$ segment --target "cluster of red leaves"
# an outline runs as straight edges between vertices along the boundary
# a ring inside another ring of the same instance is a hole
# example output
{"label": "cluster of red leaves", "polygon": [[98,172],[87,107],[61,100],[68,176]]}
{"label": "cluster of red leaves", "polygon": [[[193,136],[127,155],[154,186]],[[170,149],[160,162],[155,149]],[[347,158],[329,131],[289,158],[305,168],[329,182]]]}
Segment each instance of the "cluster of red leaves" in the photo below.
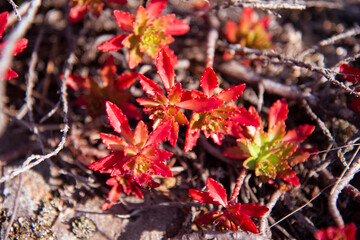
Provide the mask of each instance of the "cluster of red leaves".
{"label": "cluster of red leaves", "polygon": [[153,180],[151,175],[158,175],[166,177],[172,176],[172,173],[165,163],[166,160],[174,154],[158,148],[159,143],[165,141],[171,128],[167,125],[163,125],[157,128],[150,134],[147,127],[143,121],[139,121],[133,133],[131,130],[127,118],[121,110],[113,103],[106,101],[106,110],[110,125],[114,128],[115,132],[121,135],[122,137],[113,134],[101,133],[100,136],[103,142],[112,153],[109,155],[89,165],[89,168],[95,171],[106,172],[110,172],[111,176],[122,176],[126,174],[131,176],[140,186],[153,188],[160,185]]}
{"label": "cluster of red leaves", "polygon": [[[256,17],[252,8],[244,8],[241,16],[238,23],[230,20],[226,23],[225,32],[226,37],[229,42],[234,43],[238,43],[242,46],[257,49],[267,49],[271,47],[271,41],[272,35],[268,31],[269,25],[271,20],[270,17],[266,17],[255,20]],[[233,55],[225,51],[224,58],[227,59],[232,59]]]}
{"label": "cluster of red leaves", "polygon": [[120,196],[123,192],[128,195],[131,193],[132,194],[137,197],[142,199],[143,195],[140,189],[136,183],[133,180],[132,176],[128,174],[124,174],[124,175],[109,178],[106,182],[107,185],[112,186],[112,187],[108,194],[107,198],[109,202],[105,202],[102,206],[102,210],[105,210],[110,208],[115,203],[119,200]]}
{"label": "cluster of red leaves", "polygon": [[[13,56],[15,56],[19,53],[20,53],[27,47],[28,41],[27,39],[23,38],[22,38],[15,43],[15,47],[13,52]],[[4,32],[5,31],[8,20],[8,17],[9,13],[7,12],[2,12],[4,13],[0,13],[0,39],[1,39]],[[0,80],[9,80],[18,77],[18,74],[10,68],[9,67],[5,75],[6,76],[1,77]],[[1,57],[1,53],[6,44],[6,42],[2,42],[1,44],[0,42],[0,55]]]}
{"label": "cluster of red leaves", "polygon": [[299,180],[292,168],[295,165],[308,159],[310,155],[309,151],[316,151],[308,149],[298,148],[298,144],[306,139],[314,131],[314,126],[308,125],[302,125],[287,132],[285,130],[286,126],[284,121],[287,119],[288,109],[286,101],[283,99],[274,103],[271,107],[269,113],[268,128],[266,133],[263,129],[264,125],[257,113],[255,109],[251,106],[249,110],[260,122],[260,126],[249,130],[247,138],[243,138],[237,139],[237,146],[231,147],[225,150],[223,154],[228,157],[235,159],[244,160],[243,166],[247,169],[255,170],[255,176],[260,176],[265,183],[278,177],[295,186],[299,186]]}
{"label": "cluster of red leaves", "polygon": [[75,104],[79,106],[85,106],[88,112],[91,116],[95,116],[105,112],[105,102],[110,101],[118,105],[125,113],[128,117],[141,120],[142,116],[133,104],[128,101],[131,96],[129,93],[124,91],[124,90],[129,88],[136,80],[137,76],[137,72],[129,73],[125,73],[118,76],[115,81],[116,68],[113,57],[111,55],[106,61],[101,71],[101,85],[98,84],[96,80],[89,76],[84,78],[79,75],[72,74],[67,78],[66,83],[74,90],[84,93],[75,100]]}
{"label": "cluster of red leaves", "polygon": [[[169,58],[165,50],[161,50],[157,59],[157,65],[158,72],[166,91],[167,97],[160,86],[150,79],[140,74],[139,75],[140,82],[146,94],[150,96],[137,99],[137,102],[144,107],[144,111],[148,114],[153,122],[153,128],[155,129],[159,126],[168,125],[172,129],[168,138],[172,146],[175,146],[178,136],[179,124],[184,125],[189,124],[187,131],[185,142],[184,151],[190,151],[195,145],[202,129],[206,137],[211,137],[219,146],[224,133],[234,136],[242,136],[243,129],[242,126],[259,126],[259,121],[244,108],[238,107],[234,105],[225,105],[235,100],[242,94],[245,84],[238,85],[224,90],[217,94],[212,94],[218,85],[218,81],[215,72],[210,68],[206,69],[202,76],[200,81],[203,92],[196,90],[189,91],[183,90],[180,83],[175,83],[175,76],[173,67]],[[189,123],[185,115],[181,112],[180,108],[194,111]]]}
{"label": "cluster of red leaves", "polygon": [[[90,169],[104,173],[109,173],[114,179],[112,183],[113,189],[109,195],[113,199],[125,188],[115,181],[117,177],[126,175],[127,182],[131,178],[142,187],[157,187],[158,183],[152,180],[152,174],[167,177],[173,175],[164,162],[173,154],[158,148],[159,143],[168,140],[173,147],[177,143],[179,124],[185,125],[189,124],[186,136],[186,143],[185,150],[187,151],[195,145],[201,130],[208,136],[210,136],[220,144],[223,133],[239,137],[243,131],[243,126],[259,126],[259,120],[245,109],[224,103],[230,103],[241,95],[245,85],[243,84],[224,90],[217,94],[212,94],[219,83],[214,72],[210,67],[205,71],[200,80],[204,93],[196,90],[190,91],[183,90],[180,83],[175,83],[175,75],[171,60],[163,48],[159,53],[156,64],[157,70],[165,89],[166,95],[161,87],[152,80],[141,74],[137,74],[143,89],[149,97],[137,98],[138,103],[143,106],[145,111],[153,122],[151,135],[143,121],[139,122],[133,134],[124,113],[114,102],[106,101],[106,110],[110,124],[121,137],[115,135],[102,133],[101,138],[103,142],[112,153],[106,157],[90,165]],[[102,77],[105,87],[100,88],[92,83],[91,88],[87,86],[88,94],[80,97],[81,101],[95,98],[98,104],[108,99],[114,91],[108,89],[118,84],[114,81],[115,67],[110,57],[102,69]],[[89,80],[78,77],[81,81],[74,82],[73,75],[68,83],[72,88],[77,89],[83,88]],[[180,108],[193,111],[190,123]],[[131,190],[135,195],[140,196],[136,191]],[[131,104],[126,102],[125,109]],[[94,101],[87,101],[88,105]],[[135,189],[133,186],[126,189]],[[126,178],[121,177],[122,181]],[[111,206],[107,203],[106,207]]]}
{"label": "cluster of red leaves", "polygon": [[325,229],[321,229],[317,231],[314,235],[315,239],[318,240],[354,240],[356,239],[355,234],[356,236],[356,225],[353,223],[349,223],[342,228],[336,227],[332,227],[332,226]]}
{"label": "cluster of red leaves", "polygon": [[[72,23],[74,23],[82,20],[88,12],[97,17],[99,16],[104,6],[104,0],[71,0],[69,4],[70,7],[69,20]],[[109,2],[119,4],[126,4],[128,0],[106,0]]]}
{"label": "cluster of red leaves", "polygon": [[212,178],[208,178],[206,185],[208,192],[201,191],[194,189],[189,189],[190,194],[193,199],[201,203],[205,203],[217,205],[221,205],[225,209],[220,211],[215,211],[209,212],[196,219],[194,222],[199,225],[207,225],[214,224],[217,231],[230,230],[236,231],[240,228],[245,231],[247,231],[258,234],[258,230],[255,224],[250,217],[254,217],[259,218],[265,214],[269,209],[261,205],[248,203],[246,204],[242,204],[228,201],[226,192],[222,185],[217,182]]}
{"label": "cluster of red leaves", "polygon": [[[342,64],[340,67],[340,73],[343,74],[343,78],[348,81],[355,85],[359,84],[360,82],[360,70],[347,64]],[[360,98],[358,97],[357,97],[350,103],[349,107],[355,111],[360,113]],[[356,89],[356,91],[359,91],[359,89]]]}
{"label": "cluster of red leaves", "polygon": [[105,52],[118,51],[124,47],[129,48],[129,57],[128,61],[130,70],[132,69],[142,62],[142,58],[145,53],[153,59],[157,57],[160,50],[164,49],[170,57],[172,64],[177,64],[177,57],[169,47],[168,45],[174,41],[172,35],[183,35],[189,31],[189,25],[184,21],[176,19],[174,13],[159,17],[166,6],[168,0],[152,0],[145,8],[140,5],[134,18],[130,13],[118,10],[113,11],[117,25],[125,32],[129,32],[129,34],[120,34],[101,44],[97,47],[99,50]]}

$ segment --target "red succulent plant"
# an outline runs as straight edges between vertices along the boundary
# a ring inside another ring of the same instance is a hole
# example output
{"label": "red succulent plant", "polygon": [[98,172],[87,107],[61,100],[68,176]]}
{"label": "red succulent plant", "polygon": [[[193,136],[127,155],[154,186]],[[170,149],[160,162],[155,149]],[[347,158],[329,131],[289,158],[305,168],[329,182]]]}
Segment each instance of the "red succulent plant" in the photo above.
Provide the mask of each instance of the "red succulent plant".
{"label": "red succulent plant", "polygon": [[123,112],[113,103],[106,101],[106,110],[110,124],[114,128],[115,132],[121,135],[122,137],[113,134],[101,133],[100,136],[103,142],[112,153],[109,155],[89,165],[89,168],[95,171],[106,172],[110,171],[111,176],[122,176],[129,173],[139,185],[145,187],[156,187],[160,185],[152,179],[152,175],[158,175],[166,177],[172,176],[172,172],[164,162],[174,154],[158,148],[159,143],[166,140],[170,130],[170,126],[165,124],[158,127],[150,134],[147,127],[143,121],[139,121],[133,133],[127,119]]}
{"label": "red succulent plant", "polygon": [[174,13],[159,17],[166,6],[168,0],[151,0],[147,7],[139,6],[135,17],[130,14],[130,13],[119,10],[114,10],[113,14],[114,14],[117,25],[125,32],[129,32],[129,34],[120,34],[101,44],[97,48],[101,51],[106,52],[117,51],[125,47],[129,48],[129,68],[132,69],[141,63],[144,52],[153,59],[157,57],[160,50],[164,49],[170,57],[172,64],[177,64],[177,58],[168,45],[174,41],[172,35],[183,35],[189,31],[189,25],[184,21],[176,19]]}
{"label": "red succulent plant", "polygon": [[[243,136],[243,131],[242,126],[259,126],[259,121],[244,108],[235,106],[232,102],[238,98],[242,93],[246,84],[242,84],[231,87],[222,91],[217,94],[214,94],[214,90],[218,87],[218,81],[215,73],[212,68],[207,68],[201,77],[200,81],[203,92],[196,90],[183,94],[182,102],[178,105],[184,107],[192,99],[197,99],[197,101],[210,102],[209,109],[205,109],[201,111],[197,111],[193,113],[188,127],[186,135],[184,151],[190,151],[195,146],[200,134],[200,130],[202,130],[206,138],[211,137],[216,144],[221,145],[224,133],[237,137]],[[224,103],[230,103],[227,105]]]}
{"label": "red succulent plant", "polygon": [[[253,8],[244,8],[241,16],[238,23],[230,20],[226,23],[225,33],[227,40],[231,43],[239,43],[243,47],[258,49],[267,49],[271,47],[271,41],[272,35],[268,31],[269,25],[271,20],[270,17],[265,17],[255,20],[256,17]],[[225,51],[224,56],[225,60],[229,60],[233,58],[233,55]]]}
{"label": "red succulent plant", "polygon": [[115,76],[116,72],[116,68],[113,57],[111,55],[105,62],[101,71],[101,85],[93,78],[89,76],[84,78],[78,75],[72,74],[66,80],[67,85],[76,91],[81,91],[83,94],[78,97],[75,101],[75,105],[84,106],[90,115],[95,116],[105,112],[105,101],[109,101],[113,102],[123,110],[128,117],[141,120],[142,116],[135,106],[129,102],[131,95],[123,90],[128,89],[137,79],[137,74],[136,72],[120,74],[117,78]]}
{"label": "red succulent plant", "polygon": [[124,174],[124,175],[109,178],[106,182],[107,185],[112,186],[112,187],[108,194],[107,199],[111,202],[105,202],[102,206],[102,210],[104,210],[109,209],[112,205],[113,207],[114,203],[118,201],[121,194],[123,192],[128,195],[132,194],[137,197],[142,199],[143,195],[140,189],[133,179],[133,176],[128,174]]}
{"label": "red succulent plant", "polygon": [[268,208],[264,206],[256,204],[246,203],[248,204],[242,204],[228,201],[226,192],[222,185],[217,182],[212,178],[208,178],[206,184],[207,192],[194,189],[189,189],[189,193],[193,199],[201,203],[207,203],[217,205],[221,205],[224,209],[220,211],[214,211],[206,213],[193,222],[199,225],[207,225],[214,224],[217,231],[227,230],[231,230],[236,231],[240,228],[240,229],[254,233],[258,233],[258,230],[255,224],[250,217],[254,217],[259,218],[265,214],[268,210]]}
{"label": "red succulent plant", "polygon": [[[70,0],[69,6],[70,4],[69,22],[74,23],[82,20],[88,12],[97,17],[99,16],[104,6],[104,0]],[[128,0],[106,0],[109,2],[120,4],[126,4]]]}
{"label": "red succulent plant", "polygon": [[257,128],[250,127],[249,136],[248,138],[237,139],[237,146],[231,147],[225,150],[223,154],[228,157],[235,159],[244,160],[243,166],[247,169],[255,170],[255,176],[260,176],[264,182],[271,181],[278,177],[295,186],[299,186],[299,180],[295,173],[291,167],[308,159],[310,155],[309,150],[298,147],[298,144],[305,140],[314,130],[314,126],[306,124],[298,127],[287,132],[285,130],[286,126],[284,121],[287,119],[288,109],[285,98],[274,103],[271,107],[269,112],[268,129],[266,133],[263,129],[264,125],[254,108],[250,106],[249,111],[260,120],[260,126]]}
{"label": "red succulent plant", "polygon": [[355,234],[356,236],[356,225],[353,223],[348,223],[350,224],[346,224],[343,228],[335,227],[331,226],[325,229],[321,229],[317,231],[314,235],[315,239],[318,240],[354,240],[356,239]]}
{"label": "red succulent plant", "polygon": [[160,86],[150,79],[139,73],[140,82],[146,94],[150,96],[137,99],[137,102],[144,107],[145,112],[150,115],[150,119],[153,120],[153,128],[155,129],[161,125],[169,125],[171,128],[170,134],[168,138],[172,146],[175,146],[178,136],[179,125],[185,125],[189,123],[186,117],[181,111],[179,107],[195,111],[204,111],[218,106],[223,103],[217,100],[207,99],[201,99],[195,96],[192,98],[183,99],[183,97],[186,92],[182,88],[180,83],[175,83],[175,73],[170,59],[165,50],[161,49],[156,64],[158,72],[166,91],[166,96]]}
{"label": "red succulent plant", "polygon": [[[20,53],[27,47],[28,41],[27,39],[23,38],[22,38],[15,43],[15,46],[12,55],[15,56],[19,53]],[[0,13],[0,39],[1,39],[4,32],[5,31],[8,20],[9,13],[7,12],[2,12],[4,13]],[[1,77],[0,80],[9,80],[18,77],[18,74],[10,68],[8,68],[7,73],[6,71],[5,76]],[[0,43],[0,57],[2,51],[6,45],[7,41]]]}
{"label": "red succulent plant", "polygon": [[[340,67],[340,73],[344,75],[341,76],[346,80],[350,82],[355,85],[359,84],[360,82],[360,70],[347,64],[342,64]],[[357,112],[360,112],[360,98],[358,97],[351,101],[351,102],[349,105],[350,108]],[[359,91],[359,88],[357,88],[356,91]]]}

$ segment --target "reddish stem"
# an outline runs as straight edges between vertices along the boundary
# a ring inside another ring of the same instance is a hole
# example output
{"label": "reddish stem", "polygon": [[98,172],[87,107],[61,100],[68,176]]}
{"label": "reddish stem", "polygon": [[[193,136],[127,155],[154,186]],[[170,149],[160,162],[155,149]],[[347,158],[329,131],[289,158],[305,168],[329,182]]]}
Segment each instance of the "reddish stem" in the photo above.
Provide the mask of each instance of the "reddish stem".
{"label": "reddish stem", "polygon": [[242,185],[247,172],[245,168],[243,168],[238,177],[236,183],[234,190],[230,199],[229,202],[233,203],[237,201],[236,200],[238,196]]}

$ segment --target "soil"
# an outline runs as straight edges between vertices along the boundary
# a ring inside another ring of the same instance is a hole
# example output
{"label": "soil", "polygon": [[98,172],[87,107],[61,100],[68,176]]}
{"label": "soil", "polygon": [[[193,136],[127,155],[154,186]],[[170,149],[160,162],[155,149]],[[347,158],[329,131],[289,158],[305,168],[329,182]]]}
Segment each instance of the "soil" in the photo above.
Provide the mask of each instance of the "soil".
{"label": "soil", "polygon": [[[100,141],[100,132],[112,132],[105,113],[95,117],[89,116],[85,109],[73,104],[79,93],[68,88],[70,131],[66,137],[63,149],[52,157],[0,184],[0,235],[2,239],[7,235],[8,239],[114,239],[122,240],[159,239],[266,239],[270,236],[274,239],[314,239],[313,234],[319,229],[337,225],[337,221],[328,206],[330,191],[350,160],[359,161],[357,156],[360,122],[359,113],[348,106],[356,97],[351,91],[357,88],[336,73],[333,80],[321,70],[339,72],[339,64],[346,63],[359,68],[360,63],[356,57],[360,49],[359,33],[360,5],[357,1],[304,1],[305,9],[276,9],[254,8],[259,17],[270,15],[272,19],[269,30],[272,35],[272,51],[240,51],[232,61],[223,60],[224,51],[233,49],[226,40],[224,30],[226,21],[230,19],[237,21],[243,9],[241,4],[228,4],[221,1],[209,1],[214,4],[212,10],[195,12],[191,7],[194,1],[170,0],[165,13],[175,13],[177,17],[189,22],[190,30],[187,34],[175,37],[175,42],[171,46],[180,61],[175,67],[176,79],[187,90],[198,89],[200,76],[205,71],[208,36],[213,27],[211,19],[216,19],[219,27],[213,67],[220,81],[220,90],[246,82],[244,94],[239,98],[238,105],[247,108],[254,104],[263,119],[267,119],[270,106],[278,99],[285,98],[289,105],[287,130],[302,124],[313,124],[316,128],[301,146],[318,149],[319,153],[293,168],[300,180],[300,186],[292,188],[281,196],[271,211],[269,220],[271,235],[258,235],[242,232],[219,232],[210,227],[202,228],[191,222],[205,211],[214,210],[213,206],[196,204],[189,195],[189,188],[203,189],[209,176],[222,183],[230,196],[241,168],[241,162],[223,157],[221,152],[236,142],[232,137],[226,136],[221,147],[202,135],[194,149],[187,153],[183,151],[186,127],[180,126],[178,144],[172,148],[166,141],[160,147],[175,153],[167,162],[173,172],[173,177],[155,179],[162,184],[156,189],[143,189],[144,199],[122,194],[118,202],[108,210],[100,210],[110,189],[106,182],[108,175],[90,171],[87,166],[110,153]],[[134,13],[139,1],[129,0],[127,5],[106,5],[98,18],[88,14],[83,21],[70,25],[66,18],[67,0],[44,0],[37,13],[33,23],[24,36],[29,40],[28,47],[13,60],[12,67],[20,77],[6,82],[5,105],[1,111],[6,113],[7,121],[4,132],[0,137],[0,177],[5,177],[23,166],[24,161],[33,155],[51,154],[61,143],[64,125],[61,101],[61,79],[72,48],[75,56],[72,72],[100,80],[99,71],[109,54],[98,51],[96,46],[121,32],[113,17],[111,6]],[[353,222],[360,227],[359,175],[354,173],[350,182],[337,198],[337,206],[345,223]],[[249,170],[238,199],[243,203],[268,204],[277,189],[262,182]],[[34,57],[37,53],[36,82],[32,96],[34,103],[31,117],[26,110],[25,93],[30,72],[30,62]],[[160,83],[153,60],[145,57],[135,70]],[[118,74],[128,70],[125,49],[113,54]],[[136,82],[129,91],[132,95],[130,101],[137,105],[135,98],[144,95],[140,84]],[[0,11],[12,11],[12,6],[5,1],[0,1]],[[10,35],[17,23],[10,21],[4,36]],[[39,49],[35,53],[36,41],[40,41]],[[150,126],[147,116],[143,113],[144,121]],[[38,129],[38,135],[32,131],[34,124]],[[130,124],[134,128],[137,122],[131,119]],[[26,2],[14,1],[20,6]],[[52,109],[57,111],[46,117]],[[259,226],[259,220],[254,218],[254,222]],[[357,236],[360,240],[360,230]]]}

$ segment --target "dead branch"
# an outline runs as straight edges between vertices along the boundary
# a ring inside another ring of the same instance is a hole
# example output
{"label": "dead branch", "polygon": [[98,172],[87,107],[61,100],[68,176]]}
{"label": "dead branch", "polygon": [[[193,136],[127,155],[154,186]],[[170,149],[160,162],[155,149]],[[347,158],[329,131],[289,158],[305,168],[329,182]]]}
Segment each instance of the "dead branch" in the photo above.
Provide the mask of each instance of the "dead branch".
{"label": "dead branch", "polygon": [[360,168],[360,156],[358,155],[359,149],[360,151],[360,146],[359,146],[353,156],[347,167],[344,170],[334,186],[331,191],[328,200],[328,204],[329,210],[335,222],[339,228],[343,228],[345,224],[343,219],[336,205],[338,197],[338,196],[342,190],[346,187],[353,178]]}
{"label": "dead branch", "polygon": [[210,240],[214,239],[221,240],[244,240],[242,239],[251,240],[261,240],[268,239],[258,234],[247,233],[242,231],[226,231],[222,232],[216,231],[203,231],[201,232],[196,232],[179,236],[177,236],[173,238],[170,239],[173,240]]}
{"label": "dead branch", "polygon": [[[0,59],[0,74],[1,78],[2,78],[10,65],[13,58],[12,54],[16,43],[20,38],[24,36],[26,32],[29,28],[33,21],[38,9],[41,5],[42,0],[33,0],[27,14],[23,19],[11,33],[7,38],[7,42],[6,47],[3,48],[2,55]],[[5,88],[5,82],[1,79],[0,84],[0,110],[4,109],[4,99],[6,91]],[[4,133],[7,124],[4,114],[0,111],[0,137]]]}
{"label": "dead branch", "polygon": [[214,59],[215,52],[216,42],[219,36],[219,32],[218,34],[220,23],[217,17],[213,16],[209,16],[208,19],[211,27],[209,33],[208,32],[207,45],[207,52],[206,67],[213,67]]}
{"label": "dead branch", "polygon": [[239,44],[229,44],[228,48],[229,51],[234,52],[241,53],[247,55],[253,55],[258,56],[250,59],[268,62],[274,64],[280,65],[295,66],[306,69],[310,71],[315,72],[320,74],[333,84],[342,88],[348,93],[356,96],[360,96],[360,92],[357,92],[352,89],[344,84],[345,83],[339,82],[335,77],[339,73],[329,68],[321,67],[295,59],[273,51],[261,50],[247,48],[243,47]]}
{"label": "dead branch", "polygon": [[264,88],[267,93],[278,95],[290,99],[297,99],[301,98],[302,94],[301,90],[296,86],[287,86],[277,82],[270,79],[264,78],[252,72],[247,68],[236,61],[230,61],[220,65],[218,68],[219,71],[233,79],[229,79],[230,82],[237,82],[241,81],[250,84],[257,84],[262,83]]}
{"label": "dead branch", "polygon": [[283,194],[283,192],[279,190],[276,190],[272,195],[270,200],[266,205],[266,206],[269,210],[260,218],[260,226],[259,228],[261,235],[270,239],[271,237],[271,232],[269,228],[268,219],[272,210],[280,198]]}

